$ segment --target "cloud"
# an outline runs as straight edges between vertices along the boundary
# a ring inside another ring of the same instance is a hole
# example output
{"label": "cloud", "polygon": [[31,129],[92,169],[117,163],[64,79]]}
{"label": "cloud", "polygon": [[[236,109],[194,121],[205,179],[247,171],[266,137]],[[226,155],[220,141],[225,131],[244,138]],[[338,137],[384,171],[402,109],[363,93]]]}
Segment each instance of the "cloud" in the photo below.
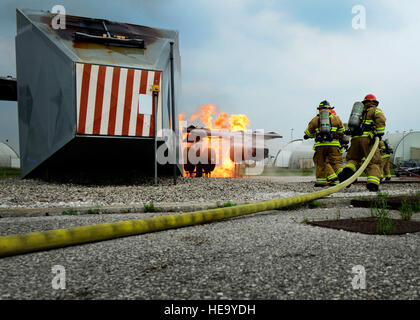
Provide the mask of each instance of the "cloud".
{"label": "cloud", "polygon": [[[207,98],[211,104],[213,97],[223,95],[229,100],[219,107],[225,111],[243,112],[249,115],[254,128],[276,129],[283,134],[293,128],[302,133],[315,111],[320,100],[327,99],[335,106],[343,121],[347,121],[353,101],[361,100],[367,92],[376,94],[388,118],[388,129],[419,128],[412,118],[407,118],[406,114],[417,114],[416,102],[418,98],[416,91],[420,83],[416,73],[420,66],[418,59],[420,48],[414,40],[419,27],[415,14],[419,6],[406,2],[398,6],[390,6],[381,1],[376,11],[371,9],[371,18],[367,15],[368,26],[367,30],[352,30],[351,25],[352,15],[350,9],[348,16],[348,29],[328,32],[296,20],[285,12],[262,7],[251,13],[242,7],[226,8],[219,14],[213,12],[216,23],[215,35],[202,46],[190,49],[182,55],[188,63],[183,62],[185,109],[193,109],[195,100]],[[395,20],[396,29],[380,27],[374,23],[378,19],[377,14],[384,14],[391,23]],[[199,86],[201,91],[188,90]],[[404,112],[396,106],[404,105]],[[399,24],[407,19],[407,23]]]}
{"label": "cloud", "polygon": [[[231,113],[246,113],[251,120],[251,126],[256,129],[275,130],[288,138],[293,127],[295,138],[302,134],[308,122],[316,114],[316,106],[326,98],[333,104],[343,121],[347,121],[352,104],[368,93],[374,93],[378,98],[388,118],[388,126],[390,130],[418,129],[418,89],[420,82],[417,75],[420,68],[420,45],[417,40],[420,22],[417,16],[420,9],[420,4],[410,0],[392,1],[320,1],[319,7],[314,5],[312,1],[298,1],[206,0],[189,1],[181,0],[155,2],[135,0],[108,2],[75,0],[62,2],[70,14],[94,17],[179,30],[182,62],[183,95],[181,112],[186,111],[192,113],[197,106],[210,103],[215,104],[223,111]],[[1,52],[0,73],[8,73],[14,70],[14,34],[15,26],[8,17],[13,14],[16,6],[38,9],[50,9],[55,1],[25,0],[14,1],[8,0],[1,6],[0,21],[0,46]],[[367,6],[367,30],[353,30],[350,25],[353,18],[350,7],[360,3]]]}

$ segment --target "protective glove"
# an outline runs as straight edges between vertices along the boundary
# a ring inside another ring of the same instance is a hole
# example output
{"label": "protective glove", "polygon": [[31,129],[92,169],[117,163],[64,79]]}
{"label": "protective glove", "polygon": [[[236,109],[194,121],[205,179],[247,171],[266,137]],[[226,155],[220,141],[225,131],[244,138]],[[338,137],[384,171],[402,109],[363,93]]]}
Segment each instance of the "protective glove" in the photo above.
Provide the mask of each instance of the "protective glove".
{"label": "protective glove", "polygon": [[310,138],[309,136],[305,134],[303,138],[306,140]]}

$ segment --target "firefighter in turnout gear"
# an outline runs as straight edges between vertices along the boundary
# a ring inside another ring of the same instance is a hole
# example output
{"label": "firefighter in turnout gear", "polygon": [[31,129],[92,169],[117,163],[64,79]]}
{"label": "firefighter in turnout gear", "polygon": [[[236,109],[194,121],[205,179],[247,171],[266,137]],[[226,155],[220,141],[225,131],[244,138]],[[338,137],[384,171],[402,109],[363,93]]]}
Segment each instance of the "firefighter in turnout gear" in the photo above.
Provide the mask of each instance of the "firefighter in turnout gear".
{"label": "firefighter in turnout gear", "polygon": [[384,177],[387,181],[391,180],[390,166],[389,164],[390,154],[394,151],[390,148],[387,140],[383,141],[381,140],[379,144],[379,147],[381,155],[382,160],[381,165],[381,182]]}
{"label": "firefighter in turnout gear", "polygon": [[314,148],[315,152],[313,158],[316,168],[316,187],[322,187],[330,185],[335,185],[339,183],[338,176],[344,166],[342,157],[340,139],[342,138],[345,129],[342,122],[338,116],[333,113],[333,108],[328,101],[322,101],[318,108],[319,114],[310,121],[307,128],[304,133],[304,139],[315,138]]}
{"label": "firefighter in turnout gear", "polygon": [[[376,136],[381,139],[384,134],[385,128],[386,118],[383,112],[377,107],[379,103],[374,95],[370,94],[365,97],[362,103],[356,102],[353,107],[349,121],[349,128],[346,133],[352,136],[351,145],[346,157],[347,164],[339,175],[340,182],[344,181],[351,177],[366,158],[370,152],[373,145],[374,140]],[[382,160],[380,152],[378,147],[372,159],[365,170],[367,177],[367,185],[368,190],[376,192],[379,188],[381,173],[381,164]]]}

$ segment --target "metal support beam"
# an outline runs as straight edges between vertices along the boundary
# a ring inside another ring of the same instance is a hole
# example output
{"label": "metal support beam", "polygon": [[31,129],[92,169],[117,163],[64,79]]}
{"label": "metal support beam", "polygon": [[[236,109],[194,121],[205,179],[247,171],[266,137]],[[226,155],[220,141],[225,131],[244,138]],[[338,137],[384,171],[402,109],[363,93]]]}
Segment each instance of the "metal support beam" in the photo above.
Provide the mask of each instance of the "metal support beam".
{"label": "metal support beam", "polygon": [[154,121],[154,183],[156,187],[158,185],[157,170],[157,122],[158,102],[158,98],[160,90],[160,86],[158,85],[153,85],[152,92],[153,90],[153,106],[154,112],[153,110],[154,117],[153,115]]}
{"label": "metal support beam", "polygon": [[156,187],[158,185],[157,170],[157,112],[158,94],[154,92],[154,137],[154,183]]}
{"label": "metal support beam", "polygon": [[174,42],[170,42],[170,57],[171,79],[171,97],[172,115],[172,119],[173,141],[173,152],[174,156],[173,163],[173,173],[174,185],[178,184],[177,183],[177,132],[176,127],[177,129],[176,123],[177,123],[175,111],[175,102],[174,81],[174,73],[173,62],[174,58],[173,53],[173,48]]}

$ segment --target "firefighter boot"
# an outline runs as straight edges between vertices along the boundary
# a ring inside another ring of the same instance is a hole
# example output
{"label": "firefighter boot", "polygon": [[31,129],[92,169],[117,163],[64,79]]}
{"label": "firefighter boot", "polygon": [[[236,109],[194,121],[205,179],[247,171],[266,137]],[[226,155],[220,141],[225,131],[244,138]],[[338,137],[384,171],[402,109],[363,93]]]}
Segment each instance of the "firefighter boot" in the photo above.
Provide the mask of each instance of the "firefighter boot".
{"label": "firefighter boot", "polygon": [[379,186],[373,183],[368,183],[366,186],[369,191],[374,192],[378,192],[379,190]]}
{"label": "firefighter boot", "polygon": [[329,184],[324,184],[316,183],[315,182],[314,187],[327,187],[328,185]]}
{"label": "firefighter boot", "polygon": [[338,178],[340,182],[342,182],[346,180],[351,177],[354,173],[353,170],[348,167],[346,167],[338,174]]}
{"label": "firefighter boot", "polygon": [[338,179],[338,178],[335,179],[330,181],[327,183],[331,186],[335,186],[339,184],[340,182]]}

